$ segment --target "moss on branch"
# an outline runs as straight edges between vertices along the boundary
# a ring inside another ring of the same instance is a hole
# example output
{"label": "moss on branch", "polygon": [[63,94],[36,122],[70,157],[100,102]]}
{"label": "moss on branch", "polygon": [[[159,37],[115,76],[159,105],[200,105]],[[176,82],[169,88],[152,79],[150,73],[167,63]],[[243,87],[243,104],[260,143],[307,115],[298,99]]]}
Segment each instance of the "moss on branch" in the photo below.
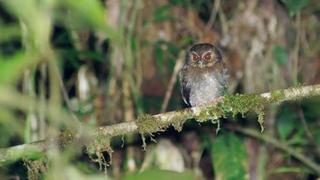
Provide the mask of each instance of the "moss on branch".
{"label": "moss on branch", "polygon": [[[263,131],[263,127],[264,107],[269,104],[276,103],[280,103],[284,101],[292,100],[294,101],[313,96],[320,95],[320,85],[314,85],[312,86],[304,86],[281,90],[278,90],[262,94],[245,94],[227,95],[222,100],[217,103],[213,103],[206,106],[197,107],[154,115],[145,115],[138,117],[136,121],[121,123],[97,128],[92,132],[96,132],[87,135],[94,140],[89,143],[84,143],[87,149],[89,154],[94,155],[99,163],[104,165],[107,164],[103,157],[102,152],[108,152],[111,156],[112,150],[110,144],[113,137],[118,136],[122,136],[133,133],[140,133],[144,139],[144,135],[151,135],[156,132],[165,131],[169,126],[173,126],[177,131],[181,131],[184,123],[189,119],[194,118],[199,122],[210,121],[217,124],[219,118],[225,117],[229,114],[234,115],[240,113],[243,115],[250,111],[256,112],[259,115],[257,119],[261,126],[261,130]],[[80,136],[75,133],[65,132],[55,140],[48,139],[37,142],[6,148],[0,149],[0,164],[4,163],[24,157],[31,156],[30,152],[45,153],[48,149],[48,145],[55,143],[61,143],[60,148],[73,143],[76,139],[78,142]]]}

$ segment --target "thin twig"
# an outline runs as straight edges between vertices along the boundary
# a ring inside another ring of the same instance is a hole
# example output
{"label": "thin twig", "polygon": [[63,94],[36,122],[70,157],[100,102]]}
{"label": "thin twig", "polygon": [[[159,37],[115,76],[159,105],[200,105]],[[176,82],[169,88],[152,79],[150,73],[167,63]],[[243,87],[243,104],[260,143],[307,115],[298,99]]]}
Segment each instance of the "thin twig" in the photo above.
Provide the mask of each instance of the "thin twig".
{"label": "thin twig", "polygon": [[304,114],[303,110],[300,107],[298,113],[299,113],[299,117],[301,118],[299,118],[302,123],[303,127],[307,137],[311,143],[315,146],[316,150],[316,153],[319,158],[320,156],[320,150],[318,145],[317,144],[315,139],[311,133],[311,132],[307,124]]}
{"label": "thin twig", "polygon": [[320,166],[307,157],[303,154],[298,152],[292,148],[288,146],[265,134],[263,135],[259,132],[252,129],[239,127],[231,127],[235,130],[243,134],[259,139],[272,145],[282,150],[291,155],[298,160],[307,166],[311,169],[318,175],[320,175]]}
{"label": "thin twig", "polygon": [[168,87],[165,95],[164,100],[161,107],[161,113],[165,112],[167,108],[168,104],[172,94],[173,88],[177,80],[178,75],[179,71],[180,70],[182,66],[184,61],[185,53],[183,52],[182,51],[179,55],[179,57],[175,65],[174,70],[170,79]]}
{"label": "thin twig", "polygon": [[292,65],[292,79],[294,84],[297,84],[298,82],[298,66],[299,56],[301,36],[301,14],[299,11],[296,16],[295,24],[296,22],[297,33],[295,42],[294,53],[293,53],[294,55]]}
{"label": "thin twig", "polygon": [[210,30],[210,29],[213,25],[216,19],[216,17],[220,8],[220,5],[221,1],[219,0],[214,0],[213,5],[213,7],[211,11],[210,20],[209,18],[207,25],[206,23],[206,28],[205,28],[207,31]]}

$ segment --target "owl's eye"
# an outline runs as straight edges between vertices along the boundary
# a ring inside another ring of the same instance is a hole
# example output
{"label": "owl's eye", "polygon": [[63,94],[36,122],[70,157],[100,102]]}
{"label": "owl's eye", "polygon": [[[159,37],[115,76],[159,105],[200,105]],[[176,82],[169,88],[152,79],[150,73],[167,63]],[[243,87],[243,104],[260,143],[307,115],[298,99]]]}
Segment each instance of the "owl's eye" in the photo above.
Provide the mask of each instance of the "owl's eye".
{"label": "owl's eye", "polygon": [[204,55],[203,58],[207,61],[209,61],[211,58],[211,53],[208,53]]}
{"label": "owl's eye", "polygon": [[194,54],[192,54],[192,59],[193,61],[197,61],[201,59],[200,58],[198,55]]}

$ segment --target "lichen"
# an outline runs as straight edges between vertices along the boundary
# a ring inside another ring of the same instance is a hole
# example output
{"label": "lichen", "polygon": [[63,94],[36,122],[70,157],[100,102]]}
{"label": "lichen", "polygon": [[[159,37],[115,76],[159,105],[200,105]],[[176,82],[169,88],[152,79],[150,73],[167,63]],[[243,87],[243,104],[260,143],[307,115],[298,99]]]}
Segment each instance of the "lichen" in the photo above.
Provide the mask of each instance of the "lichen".
{"label": "lichen", "polygon": [[[111,137],[106,136],[99,133],[98,133],[92,142],[87,145],[86,146],[87,151],[91,160],[94,162],[98,163],[99,165],[100,170],[102,170],[102,166],[106,172],[106,167],[110,165],[108,164],[111,164],[113,150],[112,150],[110,142],[111,142]],[[109,161],[106,161],[106,160],[103,154],[105,152],[107,152],[109,156]]]}
{"label": "lichen", "polygon": [[26,167],[28,171],[28,179],[32,180],[41,179],[41,174],[46,173],[48,169],[47,164],[44,160],[24,160],[24,164]]}
{"label": "lichen", "polygon": [[145,136],[146,134],[150,136],[152,136],[152,133],[165,130],[169,125],[165,124],[166,123],[161,123],[160,118],[155,117],[151,115],[146,114],[138,117],[137,122],[138,130],[141,136],[141,137],[143,144],[142,146],[145,151],[146,147],[146,140]]}
{"label": "lichen", "polygon": [[60,148],[64,148],[69,145],[73,142],[74,142],[74,141],[76,134],[74,132],[67,130],[69,131],[66,131],[60,134],[58,138],[59,146]]}
{"label": "lichen", "polygon": [[160,118],[155,117],[151,115],[145,114],[147,115],[142,115],[138,117],[137,122],[138,130],[140,134],[153,134],[151,133],[156,132],[164,129],[166,127],[160,122]]}
{"label": "lichen", "polygon": [[225,113],[225,111],[223,107],[222,108],[221,103],[219,103],[216,105],[206,107],[206,109],[201,112],[196,118],[198,122],[203,122],[209,120],[216,120],[220,118],[224,117]]}
{"label": "lichen", "polygon": [[216,120],[211,120],[212,124],[217,124],[216,132],[216,136],[218,134],[221,128],[221,124],[220,119],[214,119]]}
{"label": "lichen", "polygon": [[187,112],[179,112],[179,114],[178,114],[171,119],[172,124],[171,122],[171,124],[175,129],[176,130],[179,132],[182,131],[183,125],[187,120],[188,118],[189,120],[190,116]]}
{"label": "lichen", "polygon": [[264,98],[259,95],[251,94],[240,94],[242,95],[236,94],[238,95],[230,96],[226,96],[222,105],[223,106],[229,111],[235,114],[239,113],[243,114],[247,112],[260,106],[263,106],[264,102]]}
{"label": "lichen", "polygon": [[264,114],[264,109],[257,110],[257,108],[255,111],[258,116],[258,120],[257,120],[260,126],[261,132],[261,134],[264,130],[264,125],[263,127],[264,122],[264,118],[265,112]]}
{"label": "lichen", "polygon": [[165,131],[171,124],[177,131],[181,132],[183,125],[188,118],[190,118],[190,114],[186,111],[178,111],[172,116],[168,115],[166,119],[161,119],[160,117],[156,117],[148,114],[139,116],[137,120],[138,132],[140,133],[143,145],[142,146],[145,150],[146,148],[146,137],[144,136],[148,135],[153,141],[152,137],[154,132],[163,131]]}
{"label": "lichen", "polygon": [[[261,97],[260,95],[250,94],[237,94],[235,95],[226,95],[221,102],[218,103],[218,104],[206,107],[199,115],[194,118],[196,118],[198,122],[203,122],[209,120],[213,123],[218,125],[216,132],[218,132],[220,128],[220,118],[225,118],[229,113],[230,115],[230,112],[233,117],[240,113],[243,117],[247,112],[252,111],[258,114],[258,120],[257,120],[260,125],[262,132],[264,129],[263,125],[264,119],[264,106],[266,102],[265,98]],[[283,92],[279,92],[275,94],[274,98],[282,98]]]}
{"label": "lichen", "polygon": [[274,91],[271,93],[271,97],[269,101],[271,102],[269,103],[278,102],[283,99],[284,99],[285,95],[284,91],[282,90],[276,90],[278,91]]}

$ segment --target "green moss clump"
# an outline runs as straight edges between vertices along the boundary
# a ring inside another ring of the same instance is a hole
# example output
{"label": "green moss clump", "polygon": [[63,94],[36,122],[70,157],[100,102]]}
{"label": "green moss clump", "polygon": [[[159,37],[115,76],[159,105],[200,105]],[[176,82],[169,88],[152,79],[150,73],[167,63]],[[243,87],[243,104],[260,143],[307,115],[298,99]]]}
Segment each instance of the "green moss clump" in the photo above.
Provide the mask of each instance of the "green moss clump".
{"label": "green moss clump", "polygon": [[282,90],[276,90],[278,91],[274,91],[271,93],[271,97],[269,101],[272,102],[279,102],[279,100],[282,100],[285,96],[284,91]]}
{"label": "green moss clump", "polygon": [[151,133],[156,132],[162,130],[166,128],[164,124],[160,122],[160,119],[150,115],[145,114],[147,115],[142,115],[138,117],[137,122],[138,130],[140,134],[153,134]]}
{"label": "green moss clump", "polygon": [[[252,94],[240,94],[242,95],[236,94],[238,95],[230,96],[226,96],[222,105],[223,107],[224,105],[225,109],[232,113],[234,117],[237,113],[241,113],[243,115],[251,110],[257,113],[258,115],[258,123],[260,124],[261,130],[262,132],[264,129],[263,125],[264,121],[264,105],[266,102],[265,98],[261,97],[260,95]],[[281,95],[279,94],[278,98]]]}
{"label": "green moss clump", "polygon": [[141,136],[141,137],[143,144],[143,148],[146,149],[146,144],[145,139],[146,141],[145,134],[151,135],[152,137],[152,133],[162,130],[164,130],[169,126],[160,122],[160,118],[157,118],[151,115],[145,114],[147,115],[142,115],[138,117],[137,122],[138,130]]}
{"label": "green moss clump", "polygon": [[61,133],[58,138],[59,146],[60,148],[64,148],[69,145],[73,143],[76,135],[74,132],[70,131],[66,131],[62,133]]}
{"label": "green moss clump", "polygon": [[27,168],[28,172],[28,179],[33,180],[37,179],[41,179],[42,174],[46,172],[47,172],[48,168],[47,163],[43,160],[26,160],[25,159],[24,164]]}
{"label": "green moss clump", "polygon": [[[251,94],[237,94],[235,95],[228,95],[224,97],[223,101],[218,103],[217,105],[209,106],[199,114],[196,118],[198,122],[203,122],[209,120],[211,120],[213,124],[218,124],[217,132],[219,131],[220,127],[220,123],[219,118],[222,118],[226,116],[226,114],[231,113],[234,117],[239,113],[243,115],[244,117],[244,114],[250,111],[255,111],[258,115],[258,123],[259,123],[261,127],[261,131],[265,130],[264,129],[263,125],[264,115],[264,104],[267,103],[265,99],[259,95]],[[282,98],[282,92],[278,92],[275,96],[275,98]]]}
{"label": "green moss clump", "polygon": [[209,106],[196,117],[197,121],[199,122],[203,122],[209,119],[213,121],[214,122],[218,119],[224,117],[225,113],[225,111],[223,107],[222,105],[221,107],[221,103],[216,104],[218,105]]}
{"label": "green moss clump", "polygon": [[144,150],[146,147],[145,139],[145,134],[146,134],[152,137],[152,133],[160,131],[164,131],[166,129],[171,125],[178,131],[182,130],[183,125],[188,118],[190,118],[190,113],[186,111],[179,111],[174,114],[171,118],[169,114],[168,119],[164,120],[163,120],[158,117],[157,117],[150,115],[143,115],[139,117],[138,116],[137,122],[138,130],[141,135]]}
{"label": "green moss clump", "polygon": [[234,114],[240,113],[243,114],[249,111],[250,110],[261,109],[261,106],[263,106],[264,102],[265,99],[259,95],[251,94],[240,94],[242,95],[236,94],[238,95],[230,96],[231,95],[226,96],[222,105],[223,107],[224,105],[225,109],[233,113]]}

